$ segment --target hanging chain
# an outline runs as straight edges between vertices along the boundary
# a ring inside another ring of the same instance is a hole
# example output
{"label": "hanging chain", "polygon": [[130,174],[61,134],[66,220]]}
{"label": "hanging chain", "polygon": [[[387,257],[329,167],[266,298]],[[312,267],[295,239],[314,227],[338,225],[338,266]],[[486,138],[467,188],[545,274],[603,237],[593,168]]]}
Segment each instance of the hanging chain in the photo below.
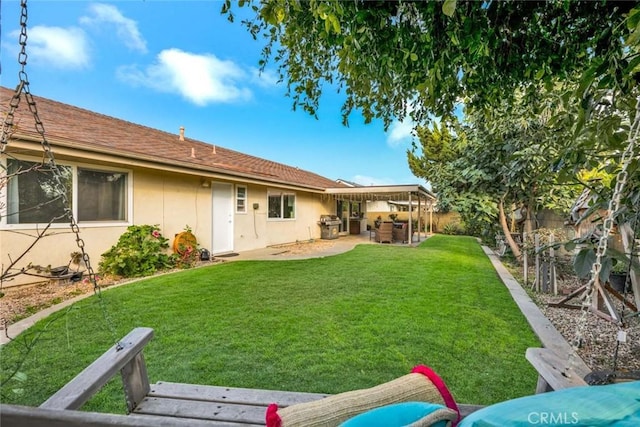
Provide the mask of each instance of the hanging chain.
{"label": "hanging chain", "polygon": [[[56,162],[50,145],[45,135],[44,125],[39,116],[36,103],[30,91],[28,77],[26,72],[27,56],[26,48],[27,42],[27,0],[21,0],[21,13],[20,22],[21,30],[19,38],[21,48],[18,58],[21,67],[18,74],[19,81],[10,103],[10,108],[3,122],[2,135],[0,141],[0,149],[3,153],[8,143],[13,126],[15,112],[20,102],[21,93],[24,96],[35,122],[35,128],[40,138],[41,145],[54,180],[54,186],[63,204],[64,214],[68,219],[83,261],[86,267],[89,281],[93,286],[93,291],[99,298],[103,313],[110,331],[115,338],[116,334],[115,328],[105,306],[100,287],[97,283],[96,275],[91,265],[89,256],[85,249],[85,241],[81,238],[79,227],[74,217],[71,205],[67,193],[67,188],[61,179],[62,174]],[[120,343],[116,343],[120,349]]]}
{"label": "hanging chain", "polygon": [[9,110],[6,115],[3,121],[2,133],[0,139],[0,153],[4,153],[12,130],[13,130],[14,118],[15,111],[20,103],[20,96],[23,90],[25,83],[28,85],[28,80],[25,69],[27,61],[26,45],[27,41],[27,11],[26,0],[21,0],[21,10],[20,23],[21,31],[19,37],[19,42],[21,49],[18,57],[18,61],[21,66],[21,68],[18,74],[20,82],[15,91],[10,102]]}
{"label": "hanging chain", "polygon": [[567,365],[565,375],[569,376],[568,370],[574,365],[577,350],[582,343],[587,321],[588,312],[592,304],[593,285],[599,284],[599,278],[602,265],[602,260],[607,251],[609,237],[614,225],[615,216],[619,208],[621,197],[628,178],[628,168],[634,156],[634,151],[640,132],[640,96],[636,100],[636,112],[634,120],[629,133],[628,143],[623,153],[620,161],[621,165],[621,170],[617,173],[616,183],[613,194],[609,202],[606,216],[603,222],[602,231],[596,251],[596,259],[592,267],[590,279],[586,285],[585,296],[581,308],[582,312],[579,319],[572,350],[569,355],[569,364]]}

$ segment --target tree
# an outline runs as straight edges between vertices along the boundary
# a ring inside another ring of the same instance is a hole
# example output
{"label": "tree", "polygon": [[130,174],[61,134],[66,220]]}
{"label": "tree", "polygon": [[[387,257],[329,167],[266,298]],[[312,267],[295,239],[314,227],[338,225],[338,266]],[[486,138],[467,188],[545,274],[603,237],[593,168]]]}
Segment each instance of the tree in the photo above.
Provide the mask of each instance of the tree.
{"label": "tree", "polygon": [[559,91],[548,93],[541,90],[535,99],[518,93],[510,103],[504,101],[495,105],[489,111],[467,108],[463,125],[455,128],[455,138],[444,126],[429,128],[422,127],[417,132],[422,147],[415,146],[407,153],[409,164],[413,173],[430,181],[435,191],[446,204],[454,206],[466,222],[476,224],[476,234],[487,236],[491,231],[490,224],[498,222],[514,254],[519,257],[520,251],[510,234],[511,228],[507,220],[513,206],[527,213],[528,221],[524,222],[526,231],[532,231],[532,220],[538,210],[544,207],[561,207],[568,209],[576,194],[575,186],[560,185],[558,171],[553,169],[565,143],[568,129],[557,126],[551,129],[547,122],[563,108],[557,101]]}
{"label": "tree", "polygon": [[[531,138],[519,139],[527,129],[542,133],[545,143],[529,150],[553,161],[551,167],[558,182],[573,182],[577,171],[602,164],[612,170],[620,167],[631,124],[635,118],[640,70],[640,7],[637,2],[567,0],[462,2],[454,0],[413,2],[395,1],[343,1],[250,0],[237,2],[239,7],[246,7],[250,16],[242,22],[255,38],[264,37],[262,68],[273,60],[287,85],[294,109],[300,107],[315,115],[324,85],[328,82],[344,93],[343,121],[346,125],[352,109],[359,109],[367,122],[378,117],[388,126],[392,120],[410,114],[416,123],[425,126],[428,117],[439,116],[446,125],[453,121],[455,108],[462,102],[474,116],[473,125],[482,125],[484,120],[497,125],[497,114],[513,116],[513,123],[525,125],[510,135],[501,135],[498,129],[476,127],[473,145],[478,161],[477,168],[471,162],[463,172],[475,180],[477,185],[466,187],[469,199],[486,200],[502,194],[503,206],[509,197],[518,200],[516,185],[534,188],[519,180],[506,182],[485,179],[484,175],[495,178],[498,174],[481,155],[492,152],[504,162],[509,172],[523,177],[543,164],[531,164],[529,156],[523,155]],[[531,114],[544,111],[535,107],[528,112],[517,112],[522,99],[534,99],[542,93],[556,95],[555,114],[540,124],[527,128]],[[633,155],[623,206],[637,214],[639,160]],[[221,10],[233,21],[235,17],[231,1],[227,0]],[[556,85],[564,82],[574,82],[559,94]],[[563,137],[557,144],[550,144],[554,131]],[[535,197],[542,195],[539,184],[535,183]],[[491,192],[481,192],[483,182]]]}
{"label": "tree", "polygon": [[463,133],[459,136],[449,130],[448,126],[444,124],[433,123],[433,126],[423,126],[416,128],[416,134],[421,146],[419,148],[414,140],[412,144],[412,149],[407,151],[409,167],[415,176],[421,177],[430,182],[433,191],[438,194],[438,205],[440,210],[445,211],[451,210],[456,193],[461,188],[457,182],[459,175],[456,171],[455,161],[464,151],[466,145]]}
{"label": "tree", "polygon": [[[476,106],[490,105],[495,101],[511,98],[515,88],[566,77],[576,70],[584,70],[598,58],[610,58],[611,51],[619,54],[616,61],[608,64],[608,75],[622,86],[623,71],[634,59],[621,54],[629,28],[622,23],[635,2],[553,0],[541,1],[435,2],[371,1],[320,1],[266,0],[261,2],[241,1],[237,5],[248,7],[251,18],[242,21],[255,38],[264,37],[262,66],[272,59],[279,68],[282,79],[287,82],[294,108],[300,107],[315,115],[324,82],[335,83],[347,96],[342,109],[345,123],[354,107],[361,110],[366,120],[381,118],[387,125],[396,117],[403,118],[409,110],[419,124],[430,114],[449,118],[460,101]],[[227,0],[221,10],[234,20],[231,1]]]}

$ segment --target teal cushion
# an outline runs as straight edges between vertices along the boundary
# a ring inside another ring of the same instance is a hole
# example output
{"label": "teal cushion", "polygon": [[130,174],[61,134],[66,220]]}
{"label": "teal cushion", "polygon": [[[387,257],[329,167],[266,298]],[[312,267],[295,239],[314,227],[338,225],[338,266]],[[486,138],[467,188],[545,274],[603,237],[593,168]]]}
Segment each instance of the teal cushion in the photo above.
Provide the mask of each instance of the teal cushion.
{"label": "teal cushion", "polygon": [[503,402],[486,407],[469,415],[457,427],[498,427],[533,426],[556,427],[565,426],[581,427],[585,426],[594,427],[625,427],[640,426],[640,381],[598,386],[578,387],[538,394]]}
{"label": "teal cushion", "polygon": [[[424,402],[404,402],[380,407],[360,414],[340,424],[340,427],[399,427],[408,425],[415,422],[437,410],[446,408],[442,405]],[[446,427],[446,421],[440,421],[432,425],[439,427]]]}

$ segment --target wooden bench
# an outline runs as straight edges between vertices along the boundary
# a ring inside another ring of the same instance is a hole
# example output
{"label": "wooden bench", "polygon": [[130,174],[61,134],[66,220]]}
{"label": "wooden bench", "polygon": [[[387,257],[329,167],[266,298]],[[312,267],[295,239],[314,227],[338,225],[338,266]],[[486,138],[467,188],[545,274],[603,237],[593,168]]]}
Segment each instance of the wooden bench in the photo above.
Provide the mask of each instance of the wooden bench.
{"label": "wooden bench", "polygon": [[[104,427],[117,425],[122,426],[158,427],[169,426],[214,426],[219,427],[264,426],[266,409],[269,404],[277,403],[280,408],[295,404],[308,402],[324,398],[326,394],[264,390],[160,382],[150,385],[142,350],[153,337],[153,330],[149,328],[136,328],[37,408],[14,405],[3,405],[0,414],[0,426],[42,427]],[[129,415],[120,415],[77,411],[118,372],[121,373]],[[462,417],[482,407],[475,405],[459,405]]]}
{"label": "wooden bench", "polygon": [[570,363],[568,354],[562,357],[556,354],[553,350],[546,348],[528,348],[526,352],[526,358],[538,372],[539,376],[536,389],[536,393],[541,393],[556,390],[579,386],[584,386],[588,385],[584,378],[590,371],[579,356],[574,355],[573,359],[573,363]]}

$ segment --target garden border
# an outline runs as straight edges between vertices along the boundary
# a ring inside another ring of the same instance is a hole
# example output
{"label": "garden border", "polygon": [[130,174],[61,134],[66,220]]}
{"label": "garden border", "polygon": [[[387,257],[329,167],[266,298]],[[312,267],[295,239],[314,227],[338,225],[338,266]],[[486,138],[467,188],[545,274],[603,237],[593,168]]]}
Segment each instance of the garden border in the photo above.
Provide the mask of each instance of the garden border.
{"label": "garden border", "polygon": [[[483,250],[490,260],[500,279],[508,289],[514,301],[517,305],[544,348],[528,348],[525,356],[539,373],[538,383],[536,389],[536,393],[581,385],[586,385],[583,379],[591,370],[573,348],[533,301],[519,283],[504,266],[495,252],[482,244]],[[577,374],[576,378],[570,371]],[[570,367],[566,366],[569,361]]]}

